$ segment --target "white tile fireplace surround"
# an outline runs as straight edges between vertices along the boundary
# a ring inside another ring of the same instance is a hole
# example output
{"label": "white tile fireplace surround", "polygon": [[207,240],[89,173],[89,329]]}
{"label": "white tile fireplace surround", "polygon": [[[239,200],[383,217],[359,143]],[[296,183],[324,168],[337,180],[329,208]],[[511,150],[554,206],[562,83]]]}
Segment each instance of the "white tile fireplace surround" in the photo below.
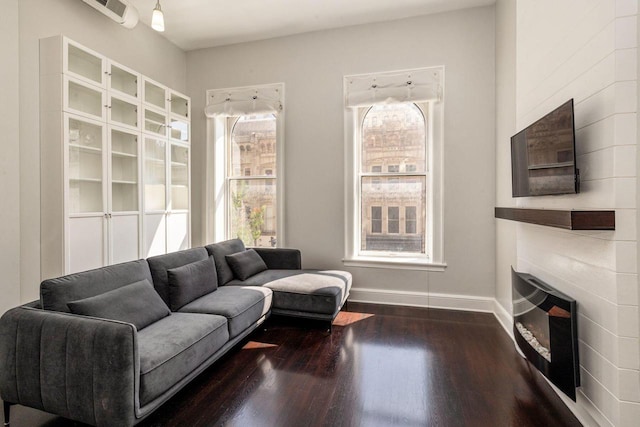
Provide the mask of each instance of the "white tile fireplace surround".
{"label": "white tile fireplace surround", "polygon": [[640,415],[640,358],[638,300],[637,140],[638,64],[637,2],[600,0],[555,2],[551,0],[523,0],[517,2],[515,38],[515,131],[522,129],[568,99],[573,98],[575,107],[576,161],[581,173],[581,192],[576,195],[511,198],[512,207],[538,209],[615,210],[615,231],[573,231],[518,223],[513,227],[515,235],[516,270],[532,274],[575,299],[577,303],[581,386],[578,390],[576,403],[565,398],[567,404],[585,424],[607,426],[636,426]]}

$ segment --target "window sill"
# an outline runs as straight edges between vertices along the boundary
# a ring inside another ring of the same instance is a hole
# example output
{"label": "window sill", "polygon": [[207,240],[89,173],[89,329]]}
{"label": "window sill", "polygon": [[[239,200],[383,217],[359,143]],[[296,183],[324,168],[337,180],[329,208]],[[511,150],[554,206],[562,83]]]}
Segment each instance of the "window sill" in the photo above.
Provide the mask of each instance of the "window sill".
{"label": "window sill", "polygon": [[438,263],[419,258],[413,258],[371,257],[352,257],[342,259],[344,266],[371,268],[400,269],[405,270],[428,271],[445,271],[447,264],[445,263]]}

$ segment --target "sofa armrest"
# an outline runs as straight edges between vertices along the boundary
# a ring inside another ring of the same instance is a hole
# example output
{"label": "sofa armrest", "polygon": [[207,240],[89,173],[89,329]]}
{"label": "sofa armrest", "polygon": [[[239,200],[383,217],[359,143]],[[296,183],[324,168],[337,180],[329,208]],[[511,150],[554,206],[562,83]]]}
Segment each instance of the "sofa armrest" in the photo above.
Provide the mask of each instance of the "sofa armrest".
{"label": "sofa armrest", "polygon": [[301,269],[301,253],[299,249],[276,248],[263,248],[258,247],[253,248],[261,257],[267,266],[268,269],[279,269],[294,270]]}
{"label": "sofa armrest", "polygon": [[46,411],[74,420],[98,426],[129,426],[134,424],[138,407],[139,369],[139,359],[137,351],[137,331],[131,324],[21,306],[8,311],[0,319],[0,395],[5,402],[16,403]]}

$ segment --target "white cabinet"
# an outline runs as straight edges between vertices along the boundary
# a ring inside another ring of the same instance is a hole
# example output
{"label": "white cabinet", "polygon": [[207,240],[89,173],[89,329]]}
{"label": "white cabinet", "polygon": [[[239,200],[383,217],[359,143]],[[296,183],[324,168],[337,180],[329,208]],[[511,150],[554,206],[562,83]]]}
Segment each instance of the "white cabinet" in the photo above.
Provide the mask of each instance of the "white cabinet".
{"label": "white cabinet", "polygon": [[[189,98],[143,77],[136,72],[66,38],[59,36],[40,40],[41,198],[41,272],[43,279],[143,257],[189,247]],[[179,121],[173,133],[170,125]]]}

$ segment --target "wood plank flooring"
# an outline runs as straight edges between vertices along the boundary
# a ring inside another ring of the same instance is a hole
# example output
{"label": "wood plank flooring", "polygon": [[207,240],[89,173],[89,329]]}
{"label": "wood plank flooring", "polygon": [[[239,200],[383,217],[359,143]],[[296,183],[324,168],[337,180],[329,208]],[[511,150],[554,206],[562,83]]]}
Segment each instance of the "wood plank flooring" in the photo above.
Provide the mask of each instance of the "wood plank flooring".
{"label": "wood plank flooring", "polygon": [[[259,330],[252,334],[244,345],[232,351],[206,371],[140,425],[145,427],[166,426],[236,426],[240,427],[359,426],[580,426],[579,422],[555,394],[537,371],[533,370],[515,351],[513,342],[491,314],[475,313],[349,303],[348,310],[338,314],[331,335],[321,323],[273,317]],[[78,424],[28,408],[15,405],[12,409],[11,426],[54,427]]]}

